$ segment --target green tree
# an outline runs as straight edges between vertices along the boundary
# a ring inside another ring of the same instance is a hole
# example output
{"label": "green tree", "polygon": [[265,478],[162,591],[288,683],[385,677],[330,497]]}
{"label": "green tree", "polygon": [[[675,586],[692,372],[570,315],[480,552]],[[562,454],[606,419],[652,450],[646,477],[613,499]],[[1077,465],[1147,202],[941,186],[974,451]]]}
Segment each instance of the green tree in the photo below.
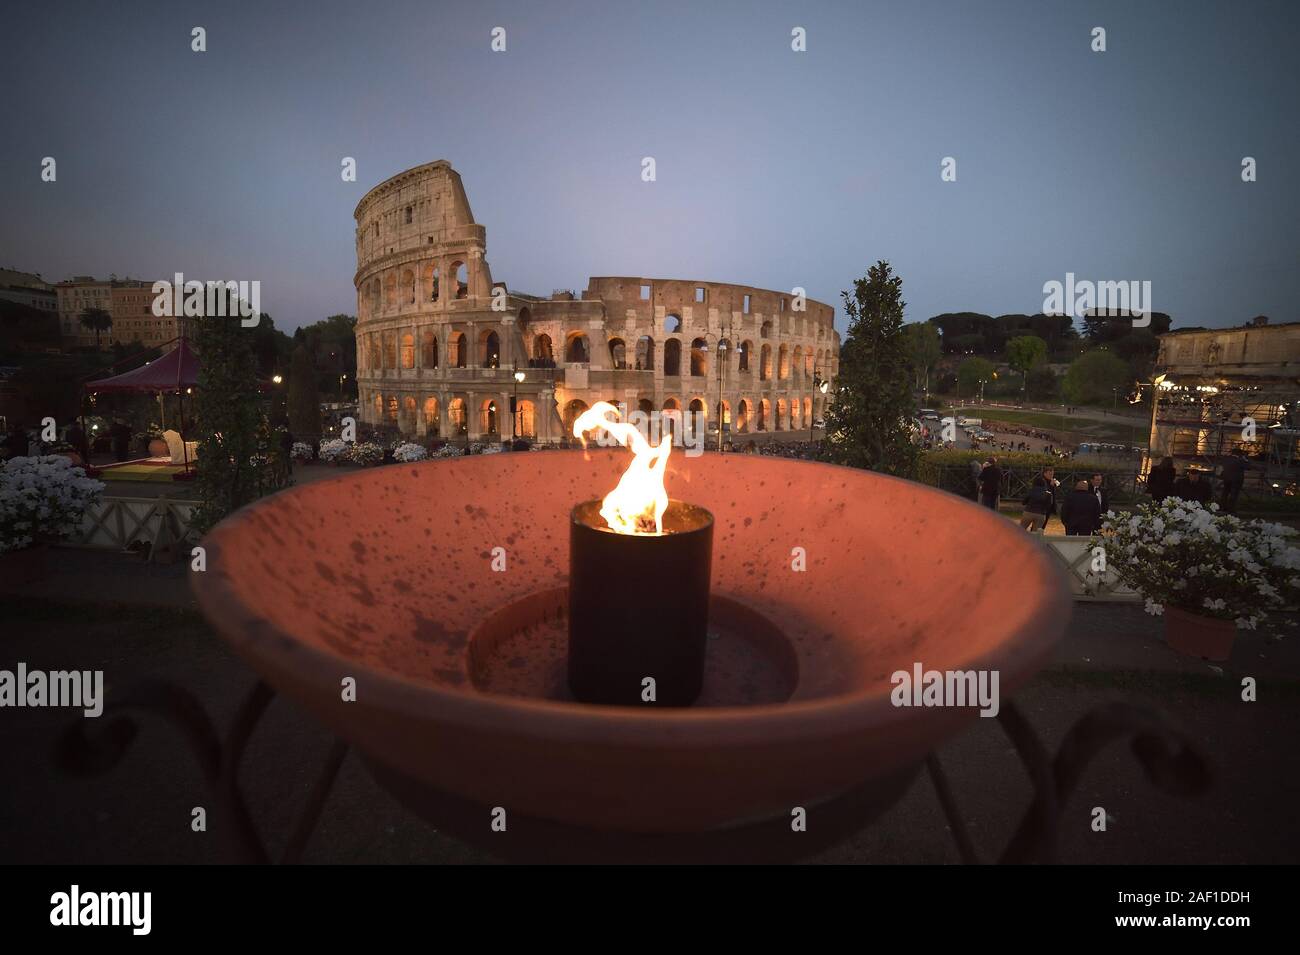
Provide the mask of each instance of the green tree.
{"label": "green tree", "polygon": [[1065,399],[1073,404],[1104,404],[1113,402],[1115,388],[1127,393],[1130,382],[1131,371],[1128,364],[1107,350],[1092,350],[1072,362],[1063,379],[1062,388]]}
{"label": "green tree", "polygon": [[964,359],[958,367],[957,376],[958,395],[969,397],[979,393],[981,383],[986,383],[992,380],[996,367],[986,359],[976,356]]}
{"label": "green tree", "polygon": [[306,346],[299,343],[293,350],[289,379],[288,419],[290,429],[296,439],[306,441],[321,434],[321,417],[316,375],[311,356]]}
{"label": "green tree", "polygon": [[100,347],[101,333],[112,328],[112,318],[110,313],[102,308],[94,307],[87,307],[81,314],[79,318],[80,323],[84,328],[95,331],[96,337],[96,348]]}
{"label": "green tree", "polygon": [[1027,390],[1029,371],[1046,360],[1048,350],[1046,341],[1034,335],[1024,335],[1012,338],[1007,342],[1006,353],[1009,365],[1021,373],[1024,384],[1023,390]]}
{"label": "green tree", "polygon": [[1040,364],[1030,369],[1026,382],[1026,393],[1029,398],[1039,400],[1051,399],[1056,397],[1058,388],[1057,375],[1047,364]]}
{"label": "green tree", "polygon": [[915,472],[918,449],[912,442],[908,423],[914,411],[907,340],[903,331],[903,303],[901,299],[901,278],[892,274],[888,262],[881,261],[870,268],[866,277],[855,280],[853,292],[842,293],[850,326],[840,352],[839,374],[834,398],[826,414],[826,442],[823,456],[837,463],[910,478]]}
{"label": "green tree", "polygon": [[194,405],[198,446],[198,475],[196,482],[199,503],[194,515],[195,530],[203,534],[226,516],[275,488],[274,467],[281,450],[270,447],[266,418],[261,407],[251,334],[235,318],[207,316],[191,319],[192,341],[200,362]]}
{"label": "green tree", "polygon": [[910,364],[914,378],[914,387],[928,389],[930,372],[938,362],[942,355],[941,343],[937,326],[930,323],[912,323],[904,326],[904,335]]}

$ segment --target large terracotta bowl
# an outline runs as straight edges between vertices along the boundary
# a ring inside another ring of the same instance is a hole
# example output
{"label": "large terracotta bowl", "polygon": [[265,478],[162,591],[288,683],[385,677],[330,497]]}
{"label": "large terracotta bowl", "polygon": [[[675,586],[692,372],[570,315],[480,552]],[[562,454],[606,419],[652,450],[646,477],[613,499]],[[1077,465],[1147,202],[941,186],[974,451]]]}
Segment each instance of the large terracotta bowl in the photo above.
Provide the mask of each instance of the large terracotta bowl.
{"label": "large terracotta bowl", "polygon": [[[495,454],[361,471],[291,489],[241,510],[207,535],[208,570],[191,576],[203,613],[257,672],[394,777],[534,818],[629,832],[690,832],[732,826],[815,804],[875,779],[898,779],[953,733],[979,718],[975,709],[892,706],[890,674],[919,662],[928,670],[996,669],[1006,698],[1047,659],[1071,612],[1066,584],[1037,539],[989,511],[942,491],[858,470],[764,456],[673,454],[666,483],[672,497],[707,507],[715,517],[709,673],[701,703],[689,708],[591,706],[566,699],[562,673],[569,514],[574,504],[609,492],[630,459],[625,450]],[[611,565],[608,585],[653,609],[655,581],[626,579]],[[356,679],[355,703],[342,699],[346,677]],[[797,570],[797,547],[806,555],[806,570]]]}

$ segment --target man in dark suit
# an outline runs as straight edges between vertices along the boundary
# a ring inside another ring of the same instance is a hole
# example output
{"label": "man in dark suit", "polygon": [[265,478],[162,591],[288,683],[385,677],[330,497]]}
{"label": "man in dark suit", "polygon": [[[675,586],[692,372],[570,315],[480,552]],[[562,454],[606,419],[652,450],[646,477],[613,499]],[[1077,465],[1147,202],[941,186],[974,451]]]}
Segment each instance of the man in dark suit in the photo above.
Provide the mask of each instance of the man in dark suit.
{"label": "man in dark suit", "polygon": [[998,507],[998,499],[1000,494],[1002,473],[996,457],[991,457],[987,465],[982,469],[979,481],[981,504],[996,511]]}
{"label": "man in dark suit", "polygon": [[1103,486],[1103,475],[1100,473],[1094,473],[1091,477],[1091,485],[1090,490],[1097,499],[1100,509],[1100,514],[1104,516],[1109,509],[1109,500],[1107,491]]}

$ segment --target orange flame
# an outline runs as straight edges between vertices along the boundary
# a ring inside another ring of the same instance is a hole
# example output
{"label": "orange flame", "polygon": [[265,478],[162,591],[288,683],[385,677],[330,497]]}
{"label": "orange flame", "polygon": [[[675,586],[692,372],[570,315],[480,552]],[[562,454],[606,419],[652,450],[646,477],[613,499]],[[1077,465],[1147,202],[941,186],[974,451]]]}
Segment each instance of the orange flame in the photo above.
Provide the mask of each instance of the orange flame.
{"label": "orange flame", "polygon": [[651,445],[633,424],[617,421],[618,408],[604,401],[595,404],[574,422],[573,431],[575,437],[585,440],[585,433],[600,428],[633,451],[634,457],[615,488],[603,499],[600,513],[611,530],[623,534],[663,534],[662,519],[669,502],[664,483],[666,464],[672,448],[672,435],[665,432],[657,448]]}

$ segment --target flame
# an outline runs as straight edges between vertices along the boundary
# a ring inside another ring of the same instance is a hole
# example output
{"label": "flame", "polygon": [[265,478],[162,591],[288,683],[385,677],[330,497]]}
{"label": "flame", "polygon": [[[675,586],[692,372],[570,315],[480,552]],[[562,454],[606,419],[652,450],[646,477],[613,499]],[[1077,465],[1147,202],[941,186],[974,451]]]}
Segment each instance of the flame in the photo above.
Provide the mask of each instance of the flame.
{"label": "flame", "polygon": [[573,431],[575,437],[585,440],[585,433],[600,428],[632,450],[634,457],[615,488],[603,499],[600,513],[611,530],[623,534],[663,534],[662,518],[669,502],[664,483],[666,464],[672,448],[672,434],[665,433],[657,447],[652,446],[633,424],[618,421],[618,408],[604,401],[595,404],[574,422]]}

